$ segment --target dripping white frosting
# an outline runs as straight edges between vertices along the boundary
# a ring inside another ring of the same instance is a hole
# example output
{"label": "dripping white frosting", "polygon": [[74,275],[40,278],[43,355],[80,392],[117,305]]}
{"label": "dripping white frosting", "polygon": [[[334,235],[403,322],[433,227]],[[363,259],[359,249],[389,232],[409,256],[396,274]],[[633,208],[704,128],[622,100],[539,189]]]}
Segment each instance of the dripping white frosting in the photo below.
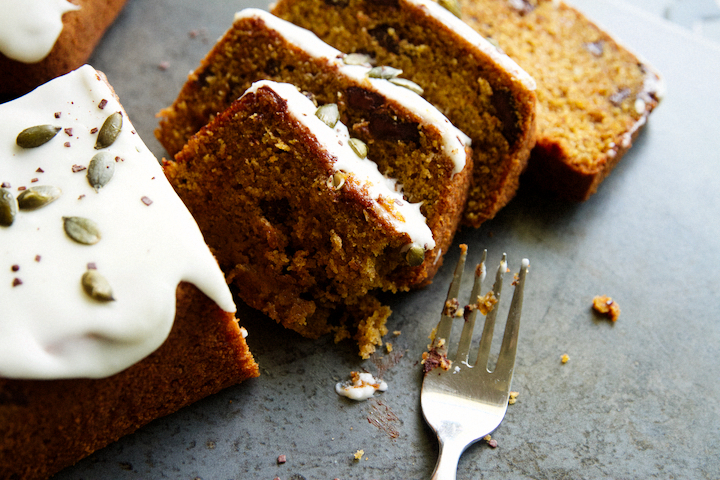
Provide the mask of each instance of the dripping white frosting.
{"label": "dripping white frosting", "polygon": [[262,20],[268,28],[273,30],[287,41],[308,53],[312,57],[327,59],[328,65],[337,69],[341,73],[352,79],[367,90],[375,92],[402,105],[418,118],[420,123],[426,125],[434,125],[441,133],[443,145],[443,151],[452,161],[454,165],[453,174],[463,171],[466,161],[465,145],[470,145],[470,139],[453,125],[440,111],[420,96],[409,89],[395,85],[386,80],[367,77],[370,66],[352,65],[347,65],[342,61],[343,53],[322,41],[312,32],[277,17],[263,10],[249,8],[235,13],[235,21],[247,18],[256,18]]}
{"label": "dripping white frosting", "polygon": [[[435,246],[435,242],[418,203],[411,203],[404,199],[400,187],[394,179],[387,178],[380,173],[376,164],[368,158],[360,158],[349,144],[350,137],[347,127],[340,121],[332,129],[316,116],[317,107],[293,85],[262,80],[253,84],[244,94],[254,93],[261,88],[269,89],[285,100],[289,113],[308,129],[333,159],[333,172],[342,172],[349,175],[347,181],[353,181],[366,190],[375,214],[387,222],[398,231],[407,234],[412,242],[424,246],[426,250],[432,250]],[[384,205],[392,205],[391,209],[398,213],[390,212]]]}
{"label": "dripping white frosting", "polygon": [[49,54],[57,40],[63,28],[62,16],[68,12],[80,9],[80,6],[73,4],[66,0],[1,0],[0,5],[0,52],[10,59],[25,63],[35,63],[41,61]]}
{"label": "dripping white frosting", "polygon": [[[99,128],[110,114],[123,110],[108,86],[91,66],[84,66],[0,107],[0,182],[17,198],[20,186],[51,185],[63,190],[59,199],[35,211],[19,210],[12,225],[0,227],[0,377],[42,379],[109,376],[132,365],[158,348],[165,341],[175,317],[176,289],[180,281],[191,282],[226,311],[235,311],[234,302],[221,272],[193,218],[165,178],[159,163],[136,133],[124,111],[122,130],[114,144],[103,150],[118,158],[112,179],[96,193],[87,180],[87,170],[73,172],[73,165],[87,166],[96,153],[94,128]],[[62,217],[79,215],[97,223],[103,238],[94,246],[75,243],[64,231]],[[51,141],[37,148],[24,149],[16,146],[16,137],[24,128],[46,124],[63,127]],[[81,278],[89,266],[108,279],[115,301],[103,302],[91,298],[81,287]]]}

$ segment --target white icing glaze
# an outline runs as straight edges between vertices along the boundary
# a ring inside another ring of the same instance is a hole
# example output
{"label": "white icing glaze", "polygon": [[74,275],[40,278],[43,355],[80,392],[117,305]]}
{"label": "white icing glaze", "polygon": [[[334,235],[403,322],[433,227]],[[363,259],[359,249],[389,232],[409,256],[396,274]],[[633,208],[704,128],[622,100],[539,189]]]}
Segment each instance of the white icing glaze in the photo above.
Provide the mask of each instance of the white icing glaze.
{"label": "white icing glaze", "polygon": [[335,389],[337,394],[358,401],[362,401],[372,397],[376,391],[386,392],[388,388],[387,382],[379,379],[375,379],[370,373],[362,373],[352,372],[350,381],[337,383]]}
{"label": "white icing glaze", "polygon": [[[181,280],[194,284],[226,311],[236,310],[224,277],[192,217],[165,178],[160,165],[136,133],[123,111],[123,129],[114,144],[102,150],[121,158],[109,183],[96,193],[86,178],[87,169],[73,174],[72,165],[86,165],[98,151],[94,147],[97,135],[90,132],[93,127],[101,127],[107,116],[122,109],[107,85],[92,67],[84,66],[0,107],[0,142],[4,151],[0,159],[0,183],[10,183],[9,189],[16,198],[20,186],[51,185],[62,189],[61,198],[35,211],[19,211],[13,224],[0,230],[0,377],[45,379],[80,377],[100,378],[119,372],[153,352],[166,338],[175,317],[176,287]],[[103,238],[95,245],[77,244],[64,233],[62,216],[83,216],[97,222]],[[15,145],[18,133],[29,126],[49,124],[72,129],[70,136],[64,129],[45,145],[27,150]],[[81,287],[81,278],[91,261],[110,284],[116,301],[102,302],[90,298]],[[104,109],[97,108],[102,99],[108,100]],[[142,202],[142,196],[153,201],[149,206]],[[13,287],[16,278],[23,282]]]}
{"label": "white icing glaze", "polygon": [[25,63],[37,63],[46,57],[52,49],[63,28],[62,16],[67,12],[80,9],[80,6],[73,4],[66,0],[0,0],[0,52],[10,59]]}
{"label": "white icing glaze", "polygon": [[[367,158],[361,159],[348,144],[350,138],[347,127],[339,121],[333,129],[328,126],[315,115],[317,107],[293,85],[262,80],[254,83],[243,95],[256,92],[260,88],[270,89],[287,102],[288,111],[314,135],[316,139],[334,160],[333,172],[343,172],[350,175],[347,181],[351,178],[361,186],[365,188],[372,203],[373,212],[387,222],[398,231],[407,234],[413,242],[423,246],[428,250],[435,248],[435,242],[418,203],[411,203],[404,199],[400,187],[395,180],[387,178],[380,173],[376,164]],[[402,218],[390,213],[382,206],[380,197],[384,198],[386,202],[392,204]]]}
{"label": "white icing glaze", "polygon": [[342,61],[343,53],[322,41],[312,32],[277,17],[263,10],[249,8],[235,14],[235,21],[247,18],[256,18],[262,20],[268,28],[273,30],[287,41],[308,53],[312,57],[326,59],[329,65],[355,81],[365,89],[379,94],[402,105],[418,118],[419,123],[426,125],[434,125],[441,133],[443,145],[443,151],[454,163],[453,174],[463,171],[466,161],[465,145],[470,145],[470,139],[458,129],[436,108],[420,96],[409,89],[397,86],[386,80],[367,77],[370,66],[347,65]]}

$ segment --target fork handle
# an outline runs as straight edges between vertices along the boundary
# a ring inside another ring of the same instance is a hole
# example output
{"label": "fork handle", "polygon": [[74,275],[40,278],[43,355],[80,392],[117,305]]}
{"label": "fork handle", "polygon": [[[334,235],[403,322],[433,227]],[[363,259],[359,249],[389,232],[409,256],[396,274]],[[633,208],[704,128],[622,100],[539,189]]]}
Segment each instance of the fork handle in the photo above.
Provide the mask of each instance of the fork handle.
{"label": "fork handle", "polygon": [[465,449],[466,445],[460,442],[446,441],[440,440],[440,449],[437,462],[431,478],[431,480],[456,480],[456,476],[459,459]]}

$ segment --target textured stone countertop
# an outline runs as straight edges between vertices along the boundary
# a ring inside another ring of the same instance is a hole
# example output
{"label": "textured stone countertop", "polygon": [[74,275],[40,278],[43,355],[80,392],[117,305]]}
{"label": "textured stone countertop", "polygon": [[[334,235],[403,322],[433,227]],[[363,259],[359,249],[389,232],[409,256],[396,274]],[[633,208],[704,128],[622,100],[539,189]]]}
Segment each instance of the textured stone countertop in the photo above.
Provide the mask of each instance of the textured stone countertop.
{"label": "textured stone countertop", "polygon": [[[541,199],[525,189],[495,218],[476,230],[460,231],[454,244],[469,244],[469,261],[478,261],[485,247],[494,264],[507,251],[511,270],[517,271],[522,256],[531,259],[513,388],[520,395],[493,436],[499,444],[496,450],[481,442],[467,449],[460,462],[458,479],[661,478],[717,479],[720,468],[720,193],[720,48],[681,13],[687,4],[718,6],[714,2],[577,0],[571,1],[663,73],[668,93],[634,146],[593,197],[579,205]],[[417,479],[430,478],[438,446],[419,409],[420,359],[439,316],[459,249],[454,247],[432,286],[389,299],[394,312],[389,322],[397,357],[360,362],[351,344],[304,340],[241,304],[239,315],[249,333],[248,342],[261,366],[261,376],[156,421],[60,473],[56,479],[243,479],[282,480]],[[158,111],[172,102],[189,72],[231,24],[233,13],[247,6],[267,7],[264,1],[207,2],[131,0],[90,61],[108,76],[138,131],[158,157],[166,155],[153,136]],[[361,367],[374,373],[381,367],[390,390],[366,402],[354,403],[335,394],[333,385]],[[614,325],[590,311],[594,295],[611,295],[622,307],[621,317]],[[700,15],[705,34],[717,26],[716,12]],[[356,450],[365,450],[360,461],[353,460]],[[571,359],[564,365],[559,360],[564,353]]]}

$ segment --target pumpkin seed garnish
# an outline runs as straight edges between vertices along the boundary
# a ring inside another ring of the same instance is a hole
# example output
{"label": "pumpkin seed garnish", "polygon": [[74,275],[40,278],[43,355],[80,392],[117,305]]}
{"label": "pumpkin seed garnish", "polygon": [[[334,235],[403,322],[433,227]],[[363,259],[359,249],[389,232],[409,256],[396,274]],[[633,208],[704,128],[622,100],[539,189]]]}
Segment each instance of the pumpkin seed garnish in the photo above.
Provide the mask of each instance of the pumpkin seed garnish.
{"label": "pumpkin seed garnish", "polygon": [[333,103],[322,106],[318,108],[316,112],[316,116],[327,125],[333,129],[339,120],[339,111],[337,105]]}
{"label": "pumpkin seed garnish", "polygon": [[121,131],[123,121],[122,118],[122,113],[118,111],[112,114],[107,117],[99,131],[95,146],[95,149],[100,149],[108,147],[114,143]]}
{"label": "pumpkin seed garnish", "polygon": [[389,66],[377,66],[369,70],[367,75],[371,78],[375,78],[384,79],[388,80],[396,77],[403,73],[403,71]]}
{"label": "pumpkin seed garnish", "polygon": [[412,243],[404,256],[409,266],[414,267],[421,265],[424,261],[425,257],[425,249],[417,243]]}
{"label": "pumpkin seed garnish", "polygon": [[60,197],[62,193],[60,189],[54,186],[42,185],[28,188],[18,195],[17,200],[18,206],[20,210],[34,210],[45,206],[51,203]]}
{"label": "pumpkin seed garnish", "polygon": [[46,143],[56,136],[56,135],[61,129],[61,127],[49,125],[40,125],[27,128],[17,135],[16,144],[23,148],[33,148],[38,147]]}
{"label": "pumpkin seed garnish", "polygon": [[101,234],[96,223],[89,219],[81,217],[63,217],[64,229],[67,235],[73,240],[79,243],[87,245],[92,245],[98,243],[101,238]]}
{"label": "pumpkin seed garnish", "polygon": [[353,151],[361,158],[366,158],[368,153],[368,148],[366,143],[359,139],[355,138],[349,138],[349,144]]}
{"label": "pumpkin seed garnish", "polygon": [[339,190],[344,186],[345,180],[347,176],[344,172],[339,171],[334,173],[332,177],[330,177],[329,182],[335,190]]}
{"label": "pumpkin seed garnish", "polygon": [[373,58],[369,55],[361,53],[351,53],[343,56],[343,62],[347,65],[369,65],[373,63]]}
{"label": "pumpkin seed garnish", "polygon": [[87,174],[87,179],[96,192],[107,184],[113,176],[115,168],[115,163],[114,156],[107,152],[101,152],[92,157],[89,164]]}
{"label": "pumpkin seed garnish", "polygon": [[0,226],[11,226],[17,214],[17,203],[12,193],[8,190],[4,188],[0,188]]}
{"label": "pumpkin seed garnish", "polygon": [[456,0],[437,0],[439,5],[443,7],[459,18],[463,17],[462,16],[460,3]]}
{"label": "pumpkin seed garnish", "polygon": [[82,275],[81,282],[84,291],[91,297],[100,301],[114,301],[112,290],[108,281],[94,269],[89,269]]}
{"label": "pumpkin seed garnish", "polygon": [[410,80],[402,78],[393,78],[388,81],[398,86],[406,88],[410,90],[419,95],[423,95],[424,91],[422,87],[415,83]]}

